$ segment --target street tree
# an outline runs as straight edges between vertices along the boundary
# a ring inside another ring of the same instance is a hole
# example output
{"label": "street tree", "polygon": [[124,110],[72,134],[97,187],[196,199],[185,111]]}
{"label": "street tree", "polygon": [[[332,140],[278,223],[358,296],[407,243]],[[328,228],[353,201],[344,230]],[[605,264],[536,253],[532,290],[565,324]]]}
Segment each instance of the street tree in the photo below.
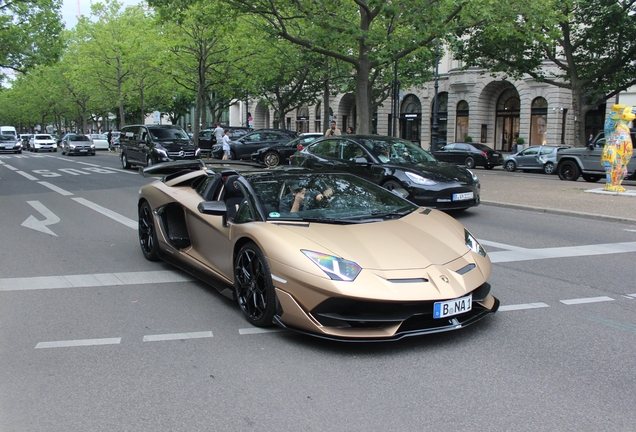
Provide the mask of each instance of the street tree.
{"label": "street tree", "polygon": [[[467,3],[482,3],[478,0],[394,0],[390,1],[378,0],[306,0],[302,1],[270,0],[219,0],[242,14],[261,17],[260,25],[255,21],[254,34],[267,33],[330,59],[347,63],[354,90],[357,109],[356,130],[362,133],[370,132],[373,112],[384,89],[375,88],[376,80],[390,70],[396,61],[408,58],[410,62],[420,61],[420,70],[430,70],[433,65],[429,53],[437,36],[445,33]],[[148,0],[151,5],[159,5],[177,10],[194,4],[207,3],[203,0]],[[400,79],[405,87],[411,84],[411,76],[403,75]],[[422,78],[422,74],[415,76],[414,84]],[[383,77],[382,82],[391,80]]]}
{"label": "street tree", "polygon": [[505,0],[493,4],[491,8],[467,8],[464,12],[471,21],[480,20],[482,24],[457,32],[457,38],[449,39],[455,57],[463,61],[466,67],[480,66],[490,73],[500,73],[517,79],[528,75],[538,81],[571,91],[574,120],[574,143],[578,146],[585,146],[585,114],[636,83],[636,19],[636,0],[607,1],[603,0],[529,0],[524,2]]}
{"label": "street tree", "polygon": [[51,64],[56,61],[63,47],[62,41],[59,36],[63,28],[60,12],[62,1],[58,0],[17,0],[0,2],[0,59],[0,68],[11,69],[23,73],[31,69],[38,64]]}

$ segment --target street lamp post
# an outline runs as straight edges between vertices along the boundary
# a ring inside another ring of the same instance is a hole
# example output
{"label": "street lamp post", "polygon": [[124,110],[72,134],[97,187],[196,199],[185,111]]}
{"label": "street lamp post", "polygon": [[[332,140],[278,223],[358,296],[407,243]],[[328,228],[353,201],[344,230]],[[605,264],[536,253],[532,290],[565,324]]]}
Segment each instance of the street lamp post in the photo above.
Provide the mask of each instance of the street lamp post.
{"label": "street lamp post", "polygon": [[249,109],[248,104],[249,100],[248,96],[248,92],[246,89],[245,96],[245,127],[249,128]]}
{"label": "street lamp post", "polygon": [[397,129],[397,120],[399,109],[399,91],[398,70],[398,62],[399,61],[395,60],[394,71],[393,92],[393,96],[392,117],[393,121],[392,130],[392,136],[396,137],[399,136]]}
{"label": "street lamp post", "polygon": [[438,76],[439,54],[439,39],[436,37],[435,63],[434,86],[433,120],[431,136],[431,151],[433,152],[437,151],[439,131],[438,118]]}

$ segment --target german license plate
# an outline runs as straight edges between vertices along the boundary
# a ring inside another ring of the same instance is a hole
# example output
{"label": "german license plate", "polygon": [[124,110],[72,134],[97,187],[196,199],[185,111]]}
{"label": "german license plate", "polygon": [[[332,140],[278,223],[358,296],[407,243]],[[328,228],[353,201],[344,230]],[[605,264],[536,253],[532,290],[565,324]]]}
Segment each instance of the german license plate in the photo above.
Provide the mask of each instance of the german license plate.
{"label": "german license plate", "polygon": [[501,154],[495,153],[493,153],[493,157],[499,157],[500,155]]}
{"label": "german license plate", "polygon": [[439,302],[434,302],[434,318],[442,318],[459,314],[470,311],[472,308],[472,293],[467,296],[451,300]]}
{"label": "german license plate", "polygon": [[80,152],[86,152],[89,150],[84,149],[81,149]]}
{"label": "german license plate", "polygon": [[466,193],[461,193],[453,194],[452,198],[454,202],[455,201],[458,201],[469,200],[474,198],[474,193],[472,192],[464,192]]}
{"label": "german license plate", "polygon": [[5,144],[4,149],[11,149],[14,147],[11,145],[6,145]]}

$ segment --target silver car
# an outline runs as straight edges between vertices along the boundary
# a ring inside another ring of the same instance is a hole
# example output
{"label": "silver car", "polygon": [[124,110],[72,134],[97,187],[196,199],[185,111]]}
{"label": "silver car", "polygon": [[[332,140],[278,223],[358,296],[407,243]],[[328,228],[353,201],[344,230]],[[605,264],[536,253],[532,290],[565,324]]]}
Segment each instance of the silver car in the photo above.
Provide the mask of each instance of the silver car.
{"label": "silver car", "polygon": [[503,166],[507,171],[512,172],[517,170],[530,171],[534,170],[541,171],[547,174],[553,174],[557,163],[557,154],[560,149],[569,148],[565,146],[535,145],[526,148],[505,158]]}

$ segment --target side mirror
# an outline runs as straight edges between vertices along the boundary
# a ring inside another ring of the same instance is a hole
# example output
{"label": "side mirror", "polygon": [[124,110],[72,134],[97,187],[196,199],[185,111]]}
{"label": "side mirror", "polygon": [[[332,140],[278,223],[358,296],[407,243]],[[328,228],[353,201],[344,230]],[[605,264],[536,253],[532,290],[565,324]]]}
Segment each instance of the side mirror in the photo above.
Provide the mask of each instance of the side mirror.
{"label": "side mirror", "polygon": [[218,216],[222,216],[222,224],[225,228],[227,225],[227,206],[225,202],[221,201],[205,201],[200,203],[197,207],[198,211],[203,214],[207,215]]}
{"label": "side mirror", "polygon": [[225,202],[221,201],[202,201],[197,207],[198,211],[203,214],[209,215],[220,216],[226,215],[227,211],[227,207]]}

